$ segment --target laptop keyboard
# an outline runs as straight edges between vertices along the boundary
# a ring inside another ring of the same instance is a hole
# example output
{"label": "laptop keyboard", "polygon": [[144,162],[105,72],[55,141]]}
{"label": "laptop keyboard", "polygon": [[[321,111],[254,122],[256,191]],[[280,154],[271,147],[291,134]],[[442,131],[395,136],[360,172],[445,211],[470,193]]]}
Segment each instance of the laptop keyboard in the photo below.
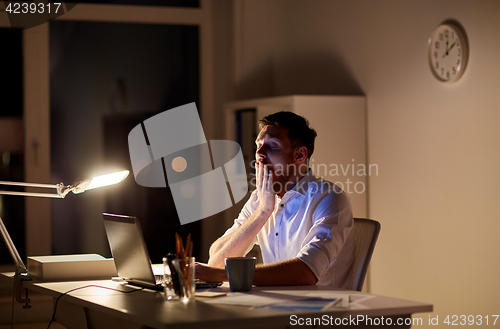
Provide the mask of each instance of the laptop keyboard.
{"label": "laptop keyboard", "polygon": [[165,282],[164,277],[163,275],[155,275],[155,281],[156,285],[164,285]]}

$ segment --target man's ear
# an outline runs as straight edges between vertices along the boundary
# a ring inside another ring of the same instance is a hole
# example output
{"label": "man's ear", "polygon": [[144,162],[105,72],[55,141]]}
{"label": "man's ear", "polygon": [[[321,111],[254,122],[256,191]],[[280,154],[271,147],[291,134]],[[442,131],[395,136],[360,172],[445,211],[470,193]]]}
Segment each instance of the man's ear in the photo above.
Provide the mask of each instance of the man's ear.
{"label": "man's ear", "polygon": [[308,154],[307,149],[305,146],[297,147],[294,153],[294,162],[302,162],[306,160]]}

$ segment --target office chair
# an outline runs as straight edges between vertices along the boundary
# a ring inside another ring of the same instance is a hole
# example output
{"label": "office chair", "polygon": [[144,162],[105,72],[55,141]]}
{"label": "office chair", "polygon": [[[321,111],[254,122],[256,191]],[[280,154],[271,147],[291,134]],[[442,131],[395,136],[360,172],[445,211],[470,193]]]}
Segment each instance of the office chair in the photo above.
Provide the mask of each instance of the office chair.
{"label": "office chair", "polygon": [[381,227],[380,223],[374,220],[361,218],[354,218],[354,224],[353,231],[355,243],[355,256],[352,281],[350,289],[354,290],[361,291],[364,283],[367,271]]}

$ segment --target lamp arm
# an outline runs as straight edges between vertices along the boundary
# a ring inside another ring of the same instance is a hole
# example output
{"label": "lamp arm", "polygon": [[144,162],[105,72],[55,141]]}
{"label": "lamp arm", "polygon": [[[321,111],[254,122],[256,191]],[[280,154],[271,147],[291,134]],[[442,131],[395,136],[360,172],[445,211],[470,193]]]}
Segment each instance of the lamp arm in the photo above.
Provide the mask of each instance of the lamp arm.
{"label": "lamp arm", "polygon": [[15,186],[29,187],[46,188],[52,188],[57,190],[57,193],[46,193],[28,192],[10,191],[6,191],[0,190],[0,195],[8,195],[27,196],[37,197],[60,198],[64,198],[69,192],[73,190],[73,186],[66,186],[62,183],[56,184],[46,184],[30,183],[18,182],[0,181],[0,185]]}
{"label": "lamp arm", "polygon": [[16,266],[16,273],[19,274],[24,273],[28,273],[27,269],[16,249],[14,244],[4,224],[2,219],[0,217],[0,232],[4,241],[6,244],[7,248],[11,254]]}
{"label": "lamp arm", "polygon": [[26,293],[26,298],[21,297],[22,287],[22,281],[31,280],[31,278],[28,274],[28,271],[20,256],[17,251],[11,238],[0,216],[0,232],[15,263],[16,271],[14,277],[14,290],[15,290],[14,294],[17,302],[26,304],[23,307],[24,309],[31,308],[30,301],[27,295],[27,290]]}
{"label": "lamp arm", "polygon": [[31,187],[50,188],[56,188],[62,183],[55,185],[57,184],[44,184],[32,183],[18,182],[0,181],[0,185],[20,186]]}
{"label": "lamp arm", "polygon": [[68,193],[74,189],[72,186],[68,186],[64,185],[62,182],[56,185],[57,189],[57,197],[62,198],[64,198]]}

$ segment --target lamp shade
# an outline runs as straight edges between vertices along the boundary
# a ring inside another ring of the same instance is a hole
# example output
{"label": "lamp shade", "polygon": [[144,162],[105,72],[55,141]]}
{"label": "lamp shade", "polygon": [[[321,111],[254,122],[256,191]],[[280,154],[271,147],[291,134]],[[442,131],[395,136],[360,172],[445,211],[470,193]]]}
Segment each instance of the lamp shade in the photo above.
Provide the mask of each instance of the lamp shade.
{"label": "lamp shade", "polygon": [[[101,187],[112,185],[120,182],[126,178],[129,173],[128,169],[123,171],[117,172],[103,175],[92,178],[88,184],[83,190],[82,192],[88,190]],[[85,182],[85,181],[81,183],[82,184],[86,183]],[[82,187],[84,187],[83,184]],[[77,193],[76,190],[75,193]]]}

